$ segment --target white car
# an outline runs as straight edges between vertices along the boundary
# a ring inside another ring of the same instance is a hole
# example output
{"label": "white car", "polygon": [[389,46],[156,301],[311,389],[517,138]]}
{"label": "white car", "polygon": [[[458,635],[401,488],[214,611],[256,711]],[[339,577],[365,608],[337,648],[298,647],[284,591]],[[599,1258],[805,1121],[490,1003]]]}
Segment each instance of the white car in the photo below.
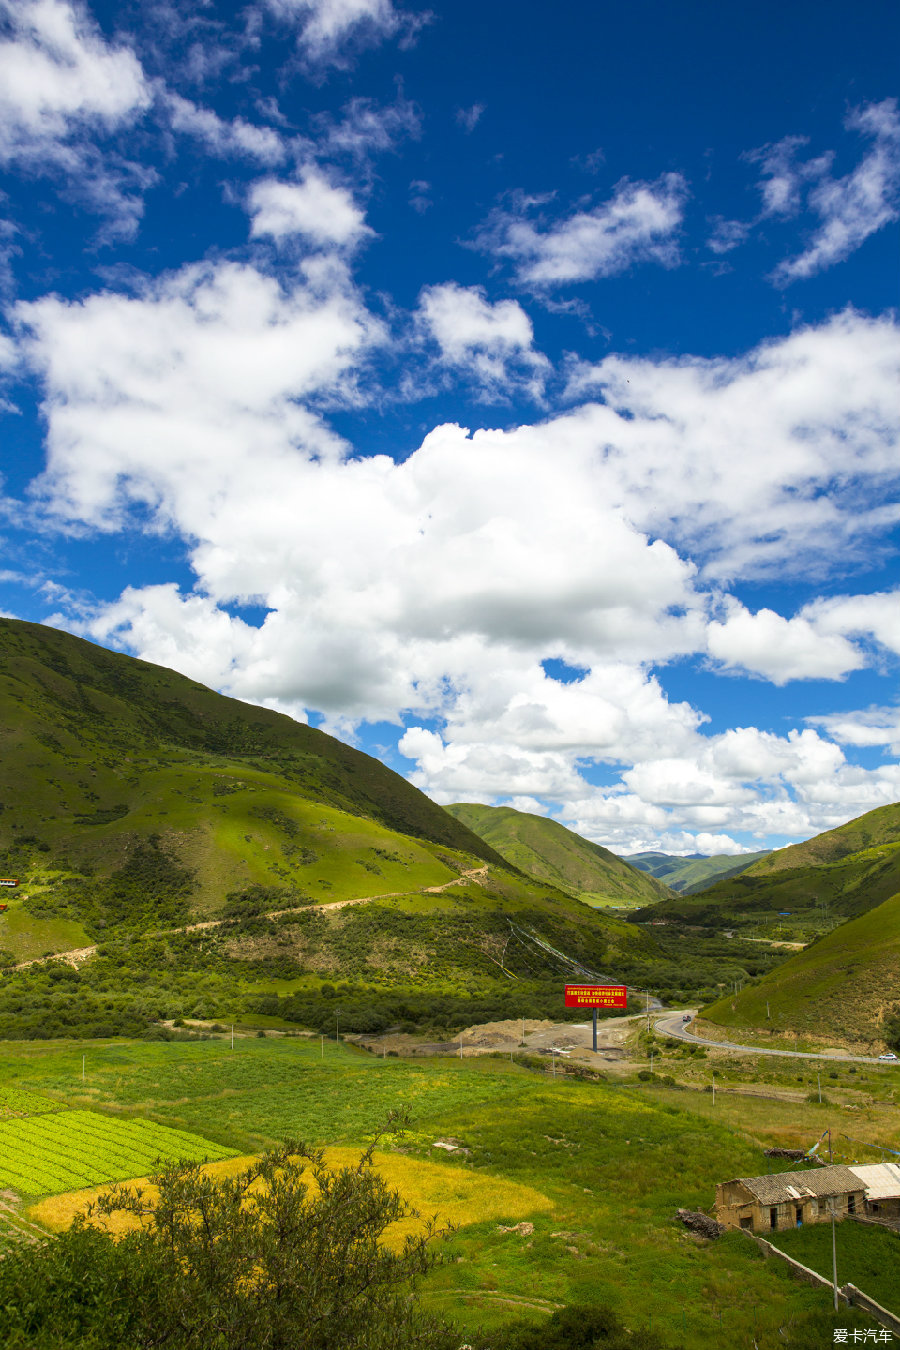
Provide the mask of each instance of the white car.
{"label": "white car", "polygon": [[888,1052],[878,1056],[878,1061],[897,1062],[898,1060],[898,1055],[892,1052]]}

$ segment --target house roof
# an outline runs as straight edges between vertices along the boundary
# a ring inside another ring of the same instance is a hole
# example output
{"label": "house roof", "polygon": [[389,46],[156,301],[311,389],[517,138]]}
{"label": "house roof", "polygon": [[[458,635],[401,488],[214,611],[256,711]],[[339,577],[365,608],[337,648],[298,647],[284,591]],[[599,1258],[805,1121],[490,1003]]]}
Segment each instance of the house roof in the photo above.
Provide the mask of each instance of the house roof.
{"label": "house roof", "polygon": [[849,1169],[863,1182],[869,1200],[890,1199],[900,1199],[900,1165],[893,1163],[882,1163],[872,1165],[854,1166]]}
{"label": "house roof", "polygon": [[841,1193],[858,1192],[864,1188],[864,1184],[851,1168],[843,1165],[831,1165],[807,1171],[791,1171],[770,1175],[737,1179],[760,1203],[772,1205],[792,1201],[804,1201],[812,1197],[825,1197]]}

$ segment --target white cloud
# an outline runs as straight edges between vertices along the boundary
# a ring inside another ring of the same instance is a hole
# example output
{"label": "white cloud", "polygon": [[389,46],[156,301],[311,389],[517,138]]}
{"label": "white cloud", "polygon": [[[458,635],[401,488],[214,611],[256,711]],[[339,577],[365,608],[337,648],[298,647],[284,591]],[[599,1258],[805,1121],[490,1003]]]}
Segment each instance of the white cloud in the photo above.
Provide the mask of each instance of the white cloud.
{"label": "white cloud", "polygon": [[581,210],[568,217],[554,221],[533,223],[527,213],[539,200],[523,200],[517,212],[495,212],[476,242],[487,252],[513,260],[521,283],[539,288],[617,274],[638,263],[650,261],[673,267],[678,259],[676,237],[682,219],[687,187],[681,175],[669,172],[653,182],[633,183],[626,179],[618,184],[612,198],[590,210]]}
{"label": "white cloud", "polygon": [[0,156],[6,159],[32,159],[51,152],[55,142],[65,141],[76,128],[88,126],[110,129],[130,121],[150,105],[150,92],[138,59],[126,47],[110,48],[82,7],[62,0],[3,0],[0,9],[11,30],[11,38],[0,42]]}
{"label": "white cloud", "polygon": [[832,152],[805,161],[800,159],[800,153],[808,143],[807,136],[787,136],[776,143],[749,153],[745,158],[760,164],[763,176],[758,186],[762,199],[761,217],[793,217],[801,211],[807,184],[821,178],[829,171],[834,157]]}
{"label": "white cloud", "polygon": [[317,115],[313,120],[317,136],[317,153],[326,156],[346,156],[353,160],[358,175],[363,163],[374,154],[395,151],[402,140],[418,138],[421,133],[422,119],[417,107],[409,100],[399,97],[391,104],[380,106],[365,97],[353,98],[342,110],[339,118],[326,113]]}
{"label": "white cloud", "polygon": [[843,595],[815,601],[805,607],[803,613],[807,615],[821,633],[828,635],[848,635],[873,640],[889,651],[900,656],[900,590],[859,595]]}
{"label": "white cloud", "polygon": [[221,118],[212,110],[200,107],[188,99],[173,93],[166,93],[165,100],[173,130],[200,140],[209,152],[223,158],[237,157],[253,160],[266,165],[276,165],[284,161],[287,150],[280,134],[271,127],[262,127],[249,123],[240,117],[228,121]]}
{"label": "white cloud", "polygon": [[871,562],[880,535],[900,521],[900,417],[896,397],[897,370],[900,365],[900,327],[889,318],[873,320],[849,310],[820,325],[804,328],[736,359],[650,360],[610,356],[595,366],[574,366],[568,390],[574,400],[602,390],[605,405],[585,405],[551,424],[552,434],[539,427],[521,435],[546,436],[547,442],[592,445],[602,464],[603,489],[640,529],[680,544],[702,559],[706,577],[750,577],[802,568],[806,576],[858,558]]}
{"label": "white cloud", "polygon": [[457,124],[463,129],[466,134],[470,134],[474,129],[483,114],[485,109],[483,104],[476,103],[469,107],[457,109],[455,116]]}
{"label": "white cloud", "polygon": [[547,358],[533,349],[533,330],[530,318],[516,301],[506,300],[490,303],[481,287],[465,287],[452,282],[424,288],[419,299],[419,327],[438,344],[442,363],[470,375],[493,393],[502,395],[508,387],[526,385],[531,395],[540,396],[545,375],[549,368]]}
{"label": "white cloud", "polygon": [[[779,738],[748,727],[712,737],[697,708],[669,700],[649,666],[706,650],[774,679],[842,674],[854,659],[849,616],[837,606],[786,618],[734,609],[709,630],[711,596],[682,542],[693,539],[718,568],[747,569],[818,546],[823,568],[850,536],[865,542],[886,518],[867,521],[859,503],[895,488],[900,460],[888,430],[894,407],[893,362],[900,345],[894,325],[850,314],[730,362],[608,361],[573,378],[606,389],[608,402],[509,431],[437,427],[405,458],[355,458],[316,412],[326,400],[353,399],[355,375],[373,344],[385,340],[338,260],[321,254],[303,264],[291,289],[235,263],[185,270],[128,297],[104,293],[71,305],[52,297],[18,309],[32,361],[45,379],[49,458],[41,498],[66,524],[121,529],[135,504],[146,528],[172,529],[186,541],[198,586],[191,596],[170,585],[133,588],[93,615],[86,630],[239,696],[297,713],[317,708],[344,734],[359,719],[412,723],[400,746],[416,763],[413,779],[440,800],[529,798],[559,801],[563,818],[598,841],[636,848],[663,835],[810,834],[900,795],[898,773],[857,769],[811,727]],[[458,287],[447,293],[445,349],[461,361],[498,337],[516,353],[531,336],[524,313]],[[550,678],[540,663],[556,657],[588,673],[569,685]],[[253,601],[269,611],[258,628],[226,612],[234,601]],[[582,768],[608,764],[614,785],[591,789]],[[888,623],[880,601],[866,623]]]}
{"label": "white cloud", "polygon": [[781,285],[809,277],[845,259],[873,234],[900,216],[900,114],[895,98],[854,110],[847,119],[847,126],[873,142],[871,148],[851,172],[837,180],[827,176],[828,159],[824,157],[794,169],[784,168],[769,179],[765,199],[768,210],[795,210],[801,184],[805,181],[818,180],[808,194],[808,205],[820,218],[821,224],[802,253],[781,263],[772,276]]}
{"label": "white cloud", "polygon": [[736,220],[718,217],[714,222],[713,232],[707,242],[707,247],[718,256],[731,251],[745,242],[751,230],[750,224]]}
{"label": "white cloud", "polygon": [[840,679],[865,664],[865,657],[844,637],[833,633],[824,633],[804,616],[787,619],[765,607],[754,614],[735,602],[724,621],[711,621],[708,632],[708,649],[711,656],[731,669],[740,669],[765,677],[778,686],[799,679]]}
{"label": "white cloud", "polygon": [[390,0],[264,0],[269,9],[282,19],[300,24],[298,42],[308,59],[315,64],[343,62],[345,49],[349,40],[372,43],[399,33],[411,34],[425,20],[397,11]]}
{"label": "white cloud", "polygon": [[829,737],[840,744],[868,748],[881,746],[894,755],[900,755],[900,706],[888,707],[873,707],[863,710],[807,717],[806,721],[811,725],[821,727]]}
{"label": "white cloud", "polygon": [[285,182],[272,179],[263,180],[252,185],[249,196],[249,208],[252,219],[251,233],[252,237],[269,236],[277,241],[300,235],[319,245],[344,247],[354,245],[372,231],[365,225],[364,213],[357,207],[350,192],[346,188],[333,186],[324,175],[316,169],[308,168],[298,182]]}
{"label": "white cloud", "polygon": [[54,512],[104,528],[117,528],[129,503],[138,502],[189,533],[208,539],[205,512],[227,502],[251,456],[265,457],[277,484],[294,446],[324,458],[339,453],[341,442],[298,400],[315,393],[352,398],[355,368],[366,348],[381,337],[337,263],[311,263],[294,291],[283,291],[275,280],[239,264],[191,267],[153,283],[140,298],[101,293],[78,305],[50,297],[19,308],[19,318],[32,334],[31,355],[43,372],[54,409],[48,443],[48,472],[44,486]]}

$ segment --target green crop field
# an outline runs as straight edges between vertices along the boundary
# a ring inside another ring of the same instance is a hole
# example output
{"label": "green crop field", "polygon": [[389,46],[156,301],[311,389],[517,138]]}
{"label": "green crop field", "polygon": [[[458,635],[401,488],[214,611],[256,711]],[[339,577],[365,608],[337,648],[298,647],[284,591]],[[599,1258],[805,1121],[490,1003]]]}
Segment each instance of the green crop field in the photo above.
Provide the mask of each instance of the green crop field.
{"label": "green crop field", "polygon": [[[144,1148],[184,1150],[186,1139],[211,1156],[252,1152],[292,1134],[314,1143],[360,1145],[391,1107],[405,1106],[413,1113],[413,1133],[400,1144],[410,1159],[425,1159],[446,1169],[448,1197],[458,1190],[454,1177],[480,1175],[532,1187],[551,1203],[526,1216],[534,1232],[502,1231],[503,1223],[473,1215],[446,1243],[446,1261],[430,1274],[422,1290],[427,1304],[459,1321],[462,1330],[503,1324],[564,1301],[610,1301],[632,1327],[655,1327],[675,1345],[752,1347],[831,1344],[827,1296],[792,1281],[740,1234],[704,1243],[672,1220],[677,1206],[709,1207],[717,1180],[766,1170],[764,1119],[742,1129],[710,1117],[706,1095],[551,1077],[499,1058],[407,1060],[377,1058],[332,1041],[254,1037],[235,1041],[175,1042],[8,1043],[0,1069],[0,1088],[31,1092],[73,1109],[0,1126],[0,1130],[86,1118],[110,1128],[110,1141],[145,1127]],[[812,1316],[818,1340],[785,1340],[778,1328],[795,1328]],[[434,1145],[449,1135],[469,1151],[450,1155]],[[148,1171],[134,1152],[131,1175]],[[70,1186],[91,1180],[85,1171]]]}
{"label": "green crop field", "polygon": [[0,1188],[10,1188],[31,1196],[57,1193],[82,1187],[122,1180],[151,1171],[159,1161],[222,1159],[234,1152],[193,1135],[145,1120],[117,1120],[87,1110],[44,1110],[41,1114],[0,1122]]}

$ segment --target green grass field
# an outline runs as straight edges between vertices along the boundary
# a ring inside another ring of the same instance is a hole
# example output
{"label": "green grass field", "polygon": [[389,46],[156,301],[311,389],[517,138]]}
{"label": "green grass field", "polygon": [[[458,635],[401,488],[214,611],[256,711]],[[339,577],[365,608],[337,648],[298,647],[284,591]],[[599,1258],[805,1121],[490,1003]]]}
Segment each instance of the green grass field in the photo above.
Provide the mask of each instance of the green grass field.
{"label": "green grass field", "polygon": [[[900,1235],[887,1230],[846,1220],[836,1226],[836,1248],[838,1283],[843,1285],[850,1281],[892,1312],[900,1309]],[[830,1223],[805,1226],[777,1234],[774,1244],[827,1279],[832,1279],[832,1235]]]}
{"label": "green grass field", "polygon": [[[484,1175],[531,1187],[553,1203],[529,1216],[534,1233],[500,1232],[496,1219],[462,1226],[446,1247],[448,1260],[428,1277],[425,1300],[469,1328],[501,1324],[557,1302],[609,1300],[633,1327],[651,1325],[687,1348],[713,1345],[769,1349],[786,1344],[778,1330],[807,1315],[821,1316],[822,1343],[831,1339],[826,1297],[791,1281],[739,1234],[706,1244],[672,1221],[677,1206],[709,1207],[717,1180],[764,1170],[764,1131],[734,1128],[730,1121],[710,1119],[705,1095],[549,1078],[500,1059],[408,1061],[370,1057],[346,1046],[306,1039],[252,1039],[187,1043],[9,1043],[0,1066],[0,1087],[35,1094],[72,1110],[35,1119],[57,1121],[90,1109],[112,1125],[140,1119],[178,1129],[233,1151],[253,1152],[290,1134],[316,1143],[359,1145],[390,1107],[407,1106],[414,1117],[413,1134],[403,1143],[408,1155],[445,1166],[452,1195],[454,1175]],[[470,1152],[448,1156],[434,1144],[447,1134],[462,1141]],[[81,1083],[81,1054],[86,1054],[84,1087]]]}
{"label": "green grass field", "polygon": [[879,1029],[885,1013],[900,999],[900,893],[828,934],[797,954],[755,984],[704,1009],[702,1015],[708,1022],[734,1029],[747,1027],[778,1033],[789,1032],[826,1039],[830,1045],[860,1045],[863,1053],[877,1053],[886,1048]]}

